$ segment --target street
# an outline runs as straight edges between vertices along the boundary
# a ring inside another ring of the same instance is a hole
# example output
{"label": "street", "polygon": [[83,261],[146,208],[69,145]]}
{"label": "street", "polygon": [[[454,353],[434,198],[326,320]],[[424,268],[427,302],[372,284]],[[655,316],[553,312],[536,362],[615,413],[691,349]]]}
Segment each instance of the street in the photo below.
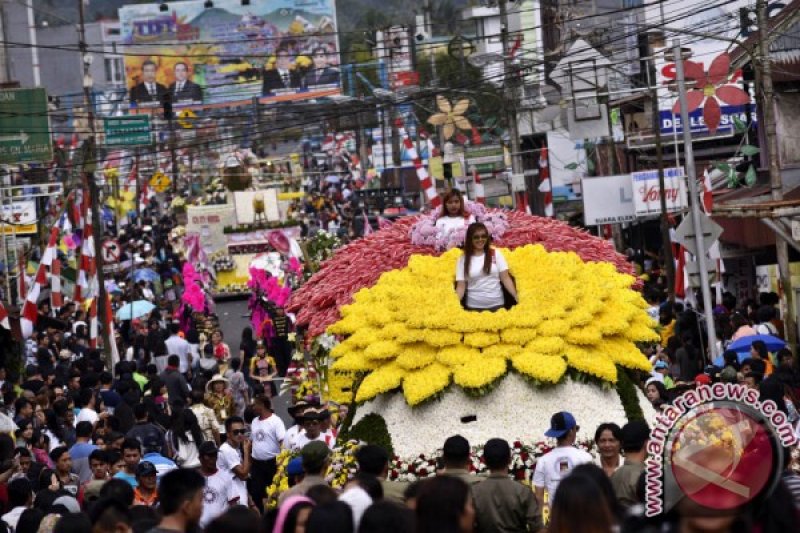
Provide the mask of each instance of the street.
{"label": "street", "polygon": [[[247,299],[221,301],[216,304],[216,312],[219,318],[220,324],[224,337],[225,342],[230,346],[232,355],[238,356],[242,330],[251,325],[248,316]],[[288,392],[273,399],[273,409],[278,416],[280,416],[287,428],[291,426],[293,422],[289,415],[287,410],[290,400]]]}

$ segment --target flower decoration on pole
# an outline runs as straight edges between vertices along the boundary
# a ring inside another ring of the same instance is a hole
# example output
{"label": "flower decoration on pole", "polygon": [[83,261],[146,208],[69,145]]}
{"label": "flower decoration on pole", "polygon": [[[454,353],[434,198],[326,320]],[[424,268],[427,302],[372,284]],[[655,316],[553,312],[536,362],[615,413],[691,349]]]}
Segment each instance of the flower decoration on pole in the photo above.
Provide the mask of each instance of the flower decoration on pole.
{"label": "flower decoration on pole", "polygon": [[429,117],[428,121],[431,125],[443,127],[443,135],[445,139],[449,139],[455,134],[457,129],[471,131],[473,126],[464,115],[469,106],[469,99],[461,99],[453,106],[448,99],[438,94],[437,99],[437,105],[439,112]]}
{"label": "flower decoration on pole", "polygon": [[[703,116],[704,122],[710,133],[715,133],[720,123],[721,115],[720,102],[733,106],[744,105],[750,103],[750,97],[744,90],[730,83],[735,78],[729,78],[730,62],[730,56],[726,53],[722,53],[713,60],[706,73],[702,64],[686,60],[684,62],[684,72],[687,80],[694,80],[694,86],[687,92],[687,101],[690,113],[703,106]],[[679,114],[681,109],[677,100],[672,109],[673,114]]]}

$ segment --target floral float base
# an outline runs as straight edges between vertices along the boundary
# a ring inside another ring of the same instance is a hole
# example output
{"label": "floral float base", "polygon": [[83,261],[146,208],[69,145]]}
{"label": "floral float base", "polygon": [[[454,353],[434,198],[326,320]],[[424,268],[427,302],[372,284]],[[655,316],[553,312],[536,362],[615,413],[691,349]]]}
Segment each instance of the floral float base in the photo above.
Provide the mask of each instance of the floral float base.
{"label": "floral float base", "polygon": [[[473,445],[481,445],[491,438],[502,438],[511,442],[518,440],[533,442],[542,440],[544,433],[549,427],[551,415],[560,410],[571,411],[580,426],[578,437],[580,441],[593,439],[595,429],[602,423],[613,422],[622,426],[629,420],[616,389],[605,389],[590,383],[580,383],[568,379],[564,383],[550,387],[534,388],[520,375],[510,374],[488,395],[478,398],[469,396],[459,389],[452,389],[437,400],[412,408],[406,402],[402,394],[385,394],[360,406],[353,421],[356,425],[366,414],[377,413],[385,420],[395,452],[402,459],[430,453],[435,447],[441,446],[447,437],[457,434],[464,436]],[[639,403],[645,418],[652,427],[657,414],[637,387]],[[476,421],[464,422],[469,417],[475,416]]]}

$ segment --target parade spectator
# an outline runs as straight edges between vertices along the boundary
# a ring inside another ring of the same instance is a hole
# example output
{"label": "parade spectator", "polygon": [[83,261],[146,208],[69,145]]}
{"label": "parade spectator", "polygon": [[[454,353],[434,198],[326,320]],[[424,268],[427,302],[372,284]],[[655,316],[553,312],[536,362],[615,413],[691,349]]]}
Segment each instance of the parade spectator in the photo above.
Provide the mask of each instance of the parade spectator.
{"label": "parade spectator", "polygon": [[469,467],[471,452],[469,442],[463,437],[459,435],[454,435],[445,440],[442,450],[442,458],[444,466],[442,474],[456,477],[471,485],[480,482],[482,479],[471,473],[468,468]]}
{"label": "parade spectator", "polygon": [[168,450],[167,455],[173,459],[178,466],[185,468],[196,468],[200,466],[199,449],[205,438],[192,409],[186,408],[182,403],[175,403],[169,428],[165,435]]}
{"label": "parade spectator", "polygon": [[98,447],[91,443],[92,432],[93,428],[91,422],[86,421],[77,423],[76,430],[76,443],[68,450],[73,462],[72,466],[73,470],[79,477],[81,483],[85,483],[91,478],[92,474],[89,457]]}
{"label": "parade spectator", "polygon": [[2,515],[2,520],[12,531],[16,528],[20,517],[23,512],[31,507],[33,500],[33,493],[30,481],[26,478],[19,478],[10,482],[7,489],[8,499],[8,512]]}
{"label": "parade spectator", "polygon": [[224,375],[229,381],[230,389],[234,405],[233,412],[236,416],[243,416],[245,408],[249,403],[249,388],[246,382],[244,374],[241,370],[241,361],[237,356],[231,359],[229,368]]}
{"label": "parade spectator", "polygon": [[285,427],[282,421],[272,410],[272,403],[266,395],[259,395],[254,398],[253,410],[256,417],[251,421],[252,444],[252,461],[250,485],[250,493],[259,511],[263,512],[263,498],[266,489],[272,482],[277,470],[276,459],[281,450],[282,442],[285,437]]}
{"label": "parade spectator", "polygon": [[165,475],[158,488],[158,497],[163,517],[156,528],[152,529],[150,533],[171,533],[176,532],[187,533],[193,531],[198,525],[202,516],[203,506],[203,492],[205,485],[205,478],[195,470],[185,469],[179,469]]}
{"label": "parade spectator", "polygon": [[233,479],[233,485],[239,504],[249,506],[247,483],[251,469],[251,455],[252,441],[247,438],[244,420],[240,417],[232,416],[225,421],[226,433],[226,440],[219,449],[218,461],[217,465],[219,469],[231,475]]}
{"label": "parade spectator", "polygon": [[126,437],[136,439],[140,444],[140,449],[147,451],[154,449],[162,449],[165,445],[165,432],[162,427],[150,421],[148,410],[146,404],[137,404],[134,408],[134,413],[136,420],[136,424],[127,432]]}
{"label": "parade spectator", "polygon": [[520,483],[509,478],[509,468],[511,461],[511,450],[507,441],[500,439],[490,439],[484,446],[484,461],[491,474],[486,479],[472,487],[477,523],[477,533],[541,531],[543,527],[541,510],[532,491]]}
{"label": "parade spectator", "polygon": [[324,474],[329,464],[330,458],[330,450],[323,442],[315,441],[307,444],[303,447],[300,453],[304,475],[303,480],[283,493],[279,498],[279,506],[283,504],[287,499],[293,496],[302,496],[306,494],[308,489],[316,485],[327,485]]}
{"label": "parade spectator", "polygon": [[609,477],[618,469],[622,466],[623,462],[621,455],[621,445],[622,436],[620,427],[614,423],[605,423],[598,426],[595,433],[594,442],[597,448],[599,457],[599,465]]}
{"label": "parade spectator", "polygon": [[416,500],[417,533],[439,533],[444,532],[467,533],[473,531],[476,514],[468,484],[458,477],[444,475],[422,481]]}
{"label": "parade spectator", "polygon": [[193,390],[191,394],[192,400],[191,409],[203,434],[203,440],[208,441],[212,441],[218,444],[220,442],[218,425],[215,413],[211,408],[204,404],[204,392],[202,390]]}
{"label": "parade spectator", "polygon": [[204,527],[221,514],[232,505],[237,505],[240,496],[234,488],[233,479],[228,472],[218,469],[217,464],[219,450],[212,440],[202,443],[199,450],[200,472],[205,478],[203,515],[200,520],[200,526]]}
{"label": "parade spectator", "polygon": [[613,531],[616,524],[613,511],[602,488],[585,477],[578,475],[566,475],[559,483],[552,497],[550,519],[548,531],[552,533],[573,533],[577,531],[598,533]]}
{"label": "parade spectator", "polygon": [[135,475],[137,484],[134,490],[134,505],[141,505],[149,507],[155,507],[158,503],[157,480],[157,471],[155,466],[148,461],[143,460],[137,465]]}
{"label": "parade spectator", "polygon": [[180,357],[177,355],[170,355],[167,359],[167,365],[165,369],[159,376],[166,387],[167,391],[167,396],[172,404],[179,401],[185,404],[188,403],[191,392],[185,378],[183,373],[179,370]]}
{"label": "parade spectator", "polygon": [[122,448],[122,454],[125,465],[124,469],[115,474],[114,478],[120,479],[126,481],[131,487],[135,488],[138,484],[136,478],[136,469],[142,457],[142,449],[140,441],[135,438],[125,438]]}
{"label": "parade spectator", "polygon": [[403,497],[407,484],[388,480],[389,466],[389,455],[382,447],[371,444],[365,444],[358,449],[356,453],[356,458],[359,467],[359,471],[373,476],[379,480],[383,491],[383,497],[388,500],[398,504],[404,504]]}
{"label": "parade spectator", "polygon": [[664,384],[657,380],[653,379],[647,381],[645,389],[645,395],[655,409],[659,411],[665,408],[669,403],[669,394]]}
{"label": "parade spectator", "polygon": [[541,457],[537,461],[533,477],[533,483],[537,500],[541,509],[544,507],[544,494],[546,490],[550,497],[550,503],[562,479],[564,479],[575,466],[592,462],[592,457],[588,453],[574,447],[579,427],[573,415],[565,411],[561,411],[551,417],[550,429],[545,432],[545,436],[556,439],[556,447]]}
{"label": "parade spectator", "polygon": [[622,429],[622,446],[625,457],[625,464],[616,471],[610,478],[617,500],[623,508],[629,508],[638,503],[637,492],[637,485],[645,467],[644,462],[648,456],[646,448],[649,438],[650,430],[646,422],[642,420],[628,422]]}
{"label": "parade spectator", "polygon": [[[179,359],[177,367],[179,372],[185,376],[187,376],[191,368],[193,361],[190,352],[191,351],[189,342],[179,335],[180,331],[180,325],[174,322],[169,325],[169,336],[165,341],[167,352],[170,356],[177,355]],[[166,364],[171,365],[169,359]]]}

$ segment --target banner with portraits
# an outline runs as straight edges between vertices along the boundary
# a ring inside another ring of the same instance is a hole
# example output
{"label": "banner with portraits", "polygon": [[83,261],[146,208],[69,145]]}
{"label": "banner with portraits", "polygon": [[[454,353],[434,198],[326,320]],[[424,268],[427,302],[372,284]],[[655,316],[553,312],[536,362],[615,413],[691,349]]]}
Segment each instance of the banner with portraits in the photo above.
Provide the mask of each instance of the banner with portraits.
{"label": "banner with portraits", "polygon": [[[249,104],[257,96],[262,103],[311,99],[340,93],[339,52],[336,21],[335,0],[251,0],[247,6],[239,0],[215,0],[212,7],[205,7],[205,0],[186,1],[123,6],[119,10],[128,94],[132,108],[161,107],[167,98],[175,105],[215,105]],[[162,5],[167,5],[167,11],[160,10]]]}

